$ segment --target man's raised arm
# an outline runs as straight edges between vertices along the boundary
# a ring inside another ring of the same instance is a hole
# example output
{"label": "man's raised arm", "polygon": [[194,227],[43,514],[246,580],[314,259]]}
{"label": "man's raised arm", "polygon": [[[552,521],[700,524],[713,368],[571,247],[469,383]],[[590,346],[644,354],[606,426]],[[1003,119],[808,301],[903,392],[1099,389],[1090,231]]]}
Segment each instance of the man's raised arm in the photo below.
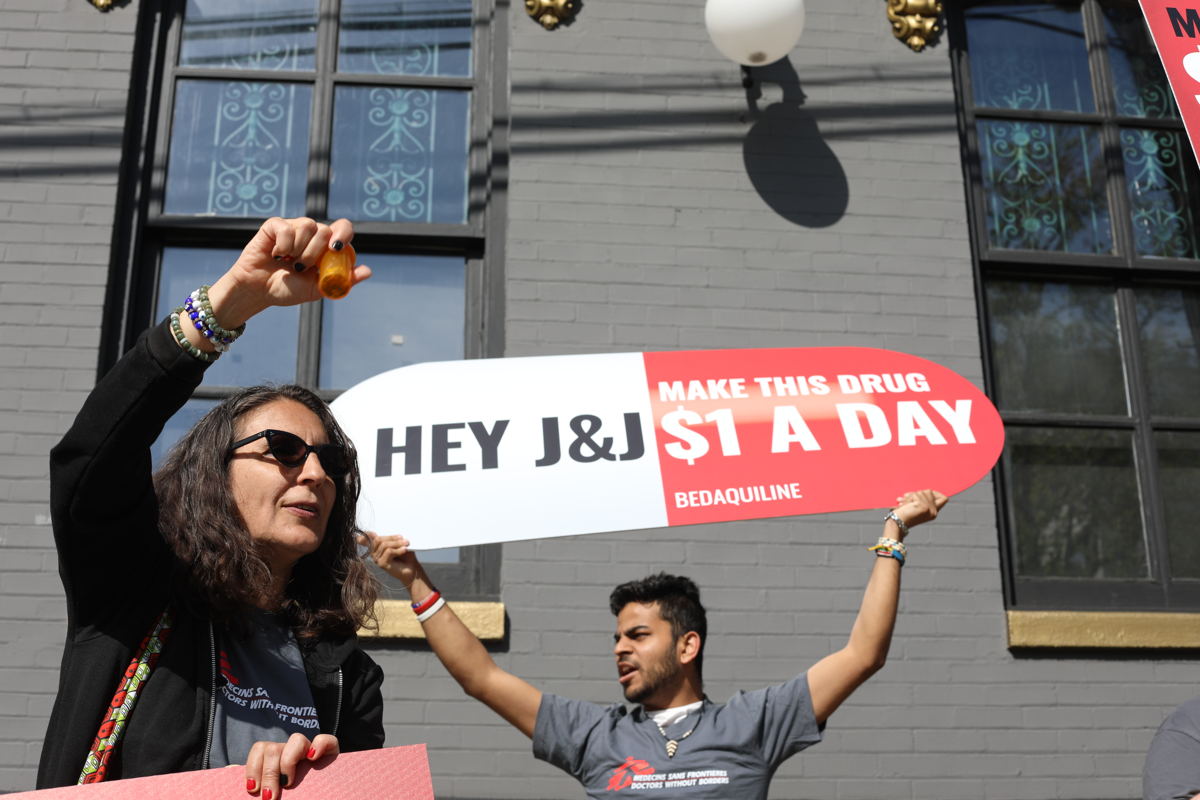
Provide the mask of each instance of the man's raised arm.
{"label": "man's raised arm", "polygon": [[[876,557],[859,613],[846,646],[821,660],[808,671],[808,682],[816,720],[822,725],[850,694],[884,665],[889,648],[897,611],[903,553],[899,557]],[[898,499],[898,505],[891,513],[900,519],[899,524],[889,515],[884,526],[884,537],[901,543],[910,528],[935,518],[949,498],[935,491],[926,490],[909,493]]]}
{"label": "man's raised arm", "polygon": [[426,637],[438,659],[469,696],[481,701],[526,735],[532,738],[541,700],[541,692],[526,681],[500,668],[478,639],[436,593],[419,561],[408,548],[408,541],[400,536],[380,536],[366,531],[362,537],[362,543],[370,547],[372,557],[379,566],[401,581],[409,591]]}

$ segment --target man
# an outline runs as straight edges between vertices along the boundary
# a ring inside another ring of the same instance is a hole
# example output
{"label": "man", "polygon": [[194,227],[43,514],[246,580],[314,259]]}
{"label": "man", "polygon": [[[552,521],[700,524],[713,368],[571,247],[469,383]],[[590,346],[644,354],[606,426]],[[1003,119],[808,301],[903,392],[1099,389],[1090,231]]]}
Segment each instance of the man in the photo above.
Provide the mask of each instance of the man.
{"label": "man", "polygon": [[1163,722],[1152,741],[1145,760],[1143,778],[1143,800],[1200,800],[1200,696],[1178,706]]}
{"label": "man", "polygon": [[609,602],[617,621],[614,650],[618,680],[633,710],[619,704],[607,707],[546,694],[497,666],[483,646],[444,603],[402,537],[365,535],[375,561],[408,587],[428,641],[445,667],[469,695],[483,702],[532,739],[534,755],[566,771],[580,781],[589,797],[612,799],[635,794],[661,798],[765,798],[771,776],[782,761],[819,740],[827,717],[861,684],[883,666],[888,651],[898,603],[900,572],[906,552],[902,542],[911,527],[934,518],[948,498],[928,490],[906,494],[887,516],[860,611],[846,646],[784,684],[737,695],[724,704],[712,703],[703,693],[701,666],[707,626],[698,591],[690,579],[662,574],[616,587]]}

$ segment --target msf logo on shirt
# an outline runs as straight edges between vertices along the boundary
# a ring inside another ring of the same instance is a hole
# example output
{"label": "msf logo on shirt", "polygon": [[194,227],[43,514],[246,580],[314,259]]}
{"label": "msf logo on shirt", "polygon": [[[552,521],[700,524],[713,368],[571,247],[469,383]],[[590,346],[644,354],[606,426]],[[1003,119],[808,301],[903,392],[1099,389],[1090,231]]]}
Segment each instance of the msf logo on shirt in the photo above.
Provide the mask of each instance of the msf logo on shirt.
{"label": "msf logo on shirt", "polygon": [[654,770],[647,761],[627,756],[626,762],[615,769],[609,780],[606,791],[618,791],[628,787],[634,782],[634,775],[643,775],[654,774]]}
{"label": "msf logo on shirt", "polygon": [[227,653],[223,650],[219,650],[219,670],[221,675],[225,678],[228,683],[234,686],[240,686],[240,681],[233,674],[231,665]]}

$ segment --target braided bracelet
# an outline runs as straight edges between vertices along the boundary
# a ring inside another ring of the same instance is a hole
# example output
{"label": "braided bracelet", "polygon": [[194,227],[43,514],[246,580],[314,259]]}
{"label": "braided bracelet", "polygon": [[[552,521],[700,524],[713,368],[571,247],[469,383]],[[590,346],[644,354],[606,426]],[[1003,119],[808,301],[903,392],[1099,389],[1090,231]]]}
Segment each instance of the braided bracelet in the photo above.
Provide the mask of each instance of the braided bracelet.
{"label": "braided bracelet", "polygon": [[868,548],[868,550],[875,552],[876,556],[881,557],[889,557],[895,559],[902,567],[906,559],[906,554],[900,551],[878,545]]}
{"label": "braided bracelet", "polygon": [[875,545],[868,548],[869,551],[873,551],[878,557],[889,557],[898,561],[902,567],[907,557],[907,547],[900,541],[886,537],[881,537]]}
{"label": "braided bracelet", "polygon": [[906,557],[898,551],[891,550],[884,548],[869,548],[873,549],[878,557],[890,557],[897,561],[901,567],[905,564]]}

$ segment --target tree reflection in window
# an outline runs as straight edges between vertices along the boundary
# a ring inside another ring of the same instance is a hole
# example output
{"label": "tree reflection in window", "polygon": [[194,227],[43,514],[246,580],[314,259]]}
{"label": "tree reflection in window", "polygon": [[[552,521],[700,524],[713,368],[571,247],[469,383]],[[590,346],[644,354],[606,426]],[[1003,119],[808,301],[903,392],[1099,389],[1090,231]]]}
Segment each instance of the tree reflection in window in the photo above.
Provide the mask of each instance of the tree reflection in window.
{"label": "tree reflection in window", "polygon": [[1196,534],[1196,495],[1200,482],[1200,431],[1169,431],[1156,434],[1155,438],[1170,556],[1171,573],[1174,578],[1200,579],[1200,538]]}
{"label": "tree reflection in window", "polygon": [[1089,578],[1145,578],[1149,572],[1132,445],[1132,434],[1126,431],[1016,427],[1008,429],[1005,462],[1009,486],[1019,575]]}
{"label": "tree reflection in window", "polygon": [[1146,372],[1151,414],[1174,417],[1195,417],[1200,411],[1200,290],[1192,288],[1142,288],[1137,295],[1137,315],[1142,364]]}

